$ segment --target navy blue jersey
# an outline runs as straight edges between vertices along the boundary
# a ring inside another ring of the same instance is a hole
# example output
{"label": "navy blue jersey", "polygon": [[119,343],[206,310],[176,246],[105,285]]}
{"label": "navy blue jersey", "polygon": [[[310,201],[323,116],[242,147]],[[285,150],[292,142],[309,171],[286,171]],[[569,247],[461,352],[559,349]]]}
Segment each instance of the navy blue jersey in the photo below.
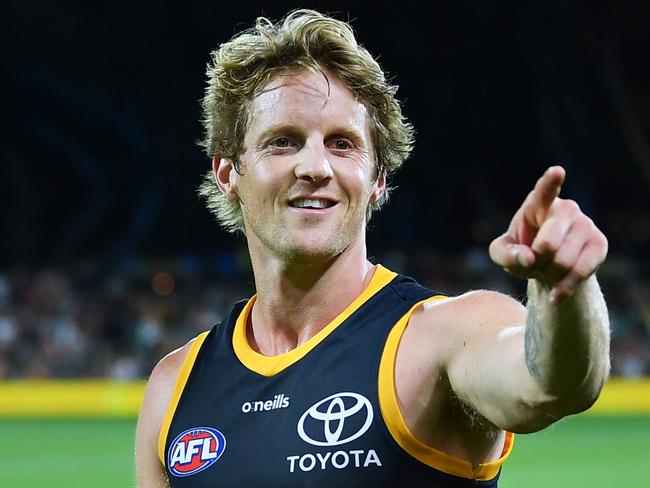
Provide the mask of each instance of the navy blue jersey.
{"label": "navy blue jersey", "polygon": [[172,488],[209,487],[393,487],[405,482],[410,487],[496,487],[499,471],[512,446],[512,434],[507,435],[503,454],[499,460],[476,466],[425,445],[410,433],[400,413],[394,387],[394,363],[399,340],[414,309],[422,302],[444,298],[418,284],[413,280],[379,266],[365,291],[333,321],[309,340],[288,353],[273,357],[263,356],[251,348],[246,338],[246,323],[255,298],[236,304],[224,321],[196,338],[183,365],[161,430],[159,452]]}

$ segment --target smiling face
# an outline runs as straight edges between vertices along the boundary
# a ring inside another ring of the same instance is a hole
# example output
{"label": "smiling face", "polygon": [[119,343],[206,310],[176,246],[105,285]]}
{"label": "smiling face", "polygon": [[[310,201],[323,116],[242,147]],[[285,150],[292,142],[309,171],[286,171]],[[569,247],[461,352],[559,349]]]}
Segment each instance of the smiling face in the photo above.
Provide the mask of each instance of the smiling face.
{"label": "smiling face", "polygon": [[240,200],[246,234],[251,252],[268,252],[283,259],[330,258],[342,253],[353,244],[365,245],[365,228],[367,207],[384,191],[384,176],[377,173],[366,108],[334,75],[300,71],[274,78],[252,102],[250,110],[250,124],[244,140],[244,152],[240,155],[241,174],[237,174],[230,163],[222,161],[217,170],[217,180],[226,196]]}

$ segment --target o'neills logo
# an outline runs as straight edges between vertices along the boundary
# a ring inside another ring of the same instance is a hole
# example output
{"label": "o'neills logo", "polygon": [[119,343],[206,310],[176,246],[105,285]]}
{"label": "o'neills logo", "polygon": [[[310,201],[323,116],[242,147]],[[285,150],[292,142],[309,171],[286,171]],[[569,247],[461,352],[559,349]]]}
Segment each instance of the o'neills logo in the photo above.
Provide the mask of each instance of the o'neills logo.
{"label": "o'neills logo", "polygon": [[281,393],[274,396],[273,400],[259,401],[247,402],[243,403],[241,409],[243,413],[258,412],[263,411],[267,411],[284,408],[288,408],[290,398]]}

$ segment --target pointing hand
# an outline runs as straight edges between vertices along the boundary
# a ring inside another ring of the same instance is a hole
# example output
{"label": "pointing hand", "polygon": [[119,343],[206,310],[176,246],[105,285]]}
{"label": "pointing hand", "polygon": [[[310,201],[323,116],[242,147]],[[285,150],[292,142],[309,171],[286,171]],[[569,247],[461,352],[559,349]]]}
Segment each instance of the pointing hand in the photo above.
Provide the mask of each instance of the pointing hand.
{"label": "pointing hand", "polygon": [[547,169],[515,214],[506,232],[491,243],[489,249],[491,259],[511,274],[518,277],[536,279],[551,290],[549,298],[551,302],[559,302],[573,294],[578,284],[588,279],[597,269],[606,257],[608,246],[607,238],[581,210],[575,201],[559,198],[560,191],[565,178],[565,170],[560,166],[554,166]]}

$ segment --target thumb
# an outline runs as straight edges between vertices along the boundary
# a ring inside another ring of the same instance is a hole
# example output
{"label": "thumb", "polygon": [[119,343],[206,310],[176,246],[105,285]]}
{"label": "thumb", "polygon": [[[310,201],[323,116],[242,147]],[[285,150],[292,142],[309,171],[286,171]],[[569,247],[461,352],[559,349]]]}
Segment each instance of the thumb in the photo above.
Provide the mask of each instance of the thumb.
{"label": "thumb", "polygon": [[531,277],[531,269],[535,262],[535,254],[530,247],[519,243],[511,236],[507,232],[492,241],[489,247],[490,258],[497,264],[513,275],[521,277]]}

